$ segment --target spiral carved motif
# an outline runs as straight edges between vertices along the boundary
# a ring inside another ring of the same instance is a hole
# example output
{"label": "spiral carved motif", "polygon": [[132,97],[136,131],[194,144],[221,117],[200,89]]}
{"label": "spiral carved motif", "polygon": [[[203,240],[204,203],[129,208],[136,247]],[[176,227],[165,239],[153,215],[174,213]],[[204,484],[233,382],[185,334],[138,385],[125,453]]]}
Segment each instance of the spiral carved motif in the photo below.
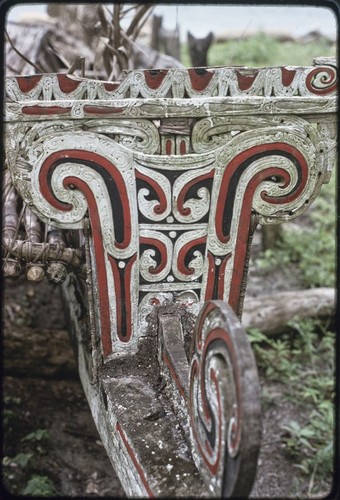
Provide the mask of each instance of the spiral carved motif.
{"label": "spiral carved motif", "polygon": [[309,91],[314,94],[319,95],[324,95],[333,92],[337,89],[337,73],[336,68],[330,66],[326,67],[319,67],[315,69],[308,73],[306,77],[306,86]]}
{"label": "spiral carved motif", "polygon": [[211,493],[217,497],[245,497],[249,494],[255,473],[261,433],[260,425],[259,384],[255,361],[246,334],[234,313],[228,305],[220,301],[210,301],[205,303],[196,323],[193,341],[193,354],[190,371],[189,398],[189,410],[194,459]]}
{"label": "spiral carved motif", "polygon": [[[131,285],[135,278],[137,256],[136,229],[130,224],[135,208],[132,201],[132,194],[127,191],[132,179],[126,155],[118,149],[113,149],[100,139],[102,147],[100,153],[88,149],[89,141],[83,136],[78,138],[77,148],[67,148],[70,139],[61,135],[56,138],[45,141],[40,160],[34,167],[32,173],[32,189],[33,197],[39,198],[35,204],[42,214],[50,219],[56,219],[61,227],[75,227],[82,222],[85,212],[88,210],[91,226],[94,260],[94,273],[97,287],[101,343],[104,356],[110,356],[114,344],[122,345],[132,343],[136,312],[134,292]],[[97,136],[89,135],[98,141]]]}

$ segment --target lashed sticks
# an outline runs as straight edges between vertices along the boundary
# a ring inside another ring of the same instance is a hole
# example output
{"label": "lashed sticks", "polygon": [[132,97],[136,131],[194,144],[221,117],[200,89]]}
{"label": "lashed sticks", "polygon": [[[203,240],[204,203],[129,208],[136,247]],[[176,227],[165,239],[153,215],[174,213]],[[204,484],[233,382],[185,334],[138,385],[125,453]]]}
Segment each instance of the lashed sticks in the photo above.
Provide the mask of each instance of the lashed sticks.
{"label": "lashed sticks", "polygon": [[[28,280],[38,282],[44,279],[45,275],[50,282],[59,283],[65,280],[68,270],[80,270],[85,260],[83,248],[67,248],[63,231],[52,226],[46,226],[46,241],[42,242],[42,235],[45,229],[42,223],[25,204],[18,216],[18,195],[11,181],[9,171],[5,168],[3,179],[3,236],[2,240],[3,254],[3,276],[14,279],[18,278],[26,269],[26,276]],[[19,239],[24,232],[24,239]]]}

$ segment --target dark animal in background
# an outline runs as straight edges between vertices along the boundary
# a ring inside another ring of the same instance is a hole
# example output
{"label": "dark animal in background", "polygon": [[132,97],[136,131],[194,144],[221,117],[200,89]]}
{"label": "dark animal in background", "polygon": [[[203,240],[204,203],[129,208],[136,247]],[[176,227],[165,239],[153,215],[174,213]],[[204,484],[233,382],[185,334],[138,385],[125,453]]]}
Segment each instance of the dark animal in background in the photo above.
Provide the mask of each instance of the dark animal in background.
{"label": "dark animal in background", "polygon": [[208,66],[207,58],[208,50],[213,40],[214,36],[211,31],[205,38],[195,38],[188,30],[187,34],[188,44],[190,57],[191,59],[191,63],[193,67],[197,67]]}

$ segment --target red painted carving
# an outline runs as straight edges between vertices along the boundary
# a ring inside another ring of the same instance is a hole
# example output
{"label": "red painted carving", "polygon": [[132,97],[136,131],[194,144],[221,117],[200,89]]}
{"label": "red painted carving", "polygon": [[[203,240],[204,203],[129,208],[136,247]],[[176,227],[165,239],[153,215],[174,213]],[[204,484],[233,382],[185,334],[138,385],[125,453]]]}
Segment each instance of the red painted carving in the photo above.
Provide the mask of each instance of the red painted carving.
{"label": "red painted carving", "polygon": [[79,85],[81,82],[80,80],[74,79],[65,74],[58,74],[57,76],[60,89],[65,93],[69,93],[72,92],[77,89]]}
{"label": "red painted carving", "polygon": [[187,152],[186,147],[186,143],[185,141],[181,141],[180,144],[180,155],[185,155]]}
{"label": "red painted carving", "polygon": [[178,198],[178,209],[181,214],[185,216],[187,216],[191,214],[191,209],[188,207],[184,207],[185,200],[189,190],[194,186],[197,185],[202,182],[209,179],[213,179],[215,170],[213,168],[211,171],[205,174],[196,177],[185,185],[180,192]]}
{"label": "red painted carving", "polygon": [[104,115],[108,115],[113,114],[113,115],[122,113],[124,110],[124,108],[118,107],[113,107],[107,106],[109,107],[100,106],[94,105],[96,106],[89,105],[85,105],[84,108],[84,112],[87,114]]}
{"label": "red painted carving", "polygon": [[36,106],[24,106],[22,109],[23,114],[30,115],[53,115],[68,114],[71,110],[73,108],[68,107],[56,106],[43,106],[40,105]]}
{"label": "red painted carving", "polygon": [[149,268],[149,272],[154,275],[158,274],[164,270],[167,264],[167,251],[166,247],[163,242],[154,238],[140,237],[140,243],[141,245],[145,245],[149,248],[156,248],[159,253],[160,257],[160,262],[157,266],[153,268]]}
{"label": "red painted carving", "polygon": [[37,86],[40,81],[42,77],[42,75],[34,75],[30,76],[20,76],[16,77],[16,80],[21,91],[25,93],[26,93],[32,90]]}
{"label": "red painted carving", "polygon": [[[186,434],[190,422],[193,459],[207,486],[206,492],[217,497],[249,495],[255,469],[259,438],[248,453],[247,446],[252,437],[246,427],[254,422],[247,409],[249,399],[255,409],[255,434],[259,435],[259,408],[242,376],[250,370],[256,375],[245,335],[235,316],[241,310],[251,237],[256,223],[279,222],[302,213],[329,172],[335,141],[334,126],[324,118],[335,111],[336,68],[320,59],[321,66],[306,68],[249,68],[177,69],[128,72],[120,82],[95,82],[66,75],[40,75],[10,78],[6,84],[9,101],[7,113],[9,145],[21,140],[20,146],[8,156],[17,190],[48,225],[54,220],[60,230],[89,228],[85,233],[86,263],[93,269],[88,280],[92,351],[82,344],[84,358],[105,363],[105,375],[119,365],[117,377],[138,377],[126,361],[137,355],[143,367],[141,344],[149,348],[156,365],[153,370],[167,381],[162,405],[170,392],[175,396],[171,404]],[[106,437],[115,429],[114,445],[127,463],[135,465],[139,491],[154,495],[145,474],[143,456],[118,416],[110,417]],[[184,307],[195,315],[202,305],[193,336],[192,359],[189,370],[187,345],[191,333],[182,331]],[[248,477],[242,468],[249,453],[253,469]],[[149,327],[149,320],[161,325],[156,334]],[[159,402],[150,384],[147,390],[151,400]],[[97,404],[97,385],[88,389]],[[177,337],[181,349],[171,351]],[[28,161],[32,163],[23,176],[23,167]],[[99,384],[102,366],[96,367]]]}
{"label": "red painted carving", "polygon": [[119,87],[120,84],[116,82],[104,82],[103,85],[106,90],[110,92],[112,92],[116,91]]}
{"label": "red painted carving", "polygon": [[124,268],[120,268],[118,262],[109,255],[108,256],[111,266],[114,279],[115,292],[117,331],[118,338],[123,342],[128,342],[131,340],[132,332],[132,315],[131,292],[131,272],[137,258],[137,254],[135,254],[124,264]]}
{"label": "red painted carving", "polygon": [[172,153],[173,145],[173,141],[169,139],[167,140],[166,141],[166,153],[167,155],[171,155]]}
{"label": "red painted carving", "polygon": [[[244,448],[239,447],[245,431],[259,433],[259,427],[254,425],[251,431],[247,427],[247,421],[260,412],[259,404],[249,410],[249,406],[241,404],[244,398],[249,405],[251,398],[256,402],[257,394],[252,395],[248,377],[252,371],[252,377],[257,378],[256,369],[254,372],[251,350],[248,340],[232,310],[222,301],[210,301],[205,303],[196,322],[193,340],[193,355],[190,371],[189,402],[192,434],[198,454],[197,463],[208,484],[211,485],[211,490],[216,497],[228,498],[247,496],[247,483],[255,473],[255,468],[247,470],[247,477],[242,477],[242,463],[250,459],[250,455],[257,454],[258,450],[254,449],[250,441],[248,451],[246,440],[242,440]],[[247,377],[242,376],[247,370]]]}
{"label": "red painted carving", "polygon": [[282,82],[284,86],[288,86],[292,84],[293,81],[296,74],[296,70],[291,70],[284,67],[281,68],[282,78]]}
{"label": "red painted carving", "polygon": [[[318,67],[309,73],[306,78],[306,86],[309,91],[314,94],[321,95],[326,95],[336,91],[337,89],[337,76],[335,68],[325,67]],[[322,85],[317,86],[315,82],[316,82],[317,78],[315,77],[320,77],[320,84]]]}
{"label": "red painted carving", "polygon": [[185,265],[185,260],[188,255],[188,253],[194,249],[195,247],[199,247],[201,245],[205,245],[206,243],[206,237],[202,237],[200,238],[194,239],[183,246],[180,250],[177,257],[177,264],[179,271],[183,274],[188,276],[194,274],[195,270],[189,266],[188,268],[186,264]]}
{"label": "red painted carving", "polygon": [[[50,182],[53,171],[57,165],[63,162],[88,162],[93,168],[96,164],[102,171],[107,173],[117,187],[117,193],[119,193],[120,202],[122,206],[122,210],[124,235],[122,239],[117,241],[117,236],[115,243],[116,247],[122,249],[127,248],[131,240],[131,217],[129,204],[126,185],[118,169],[104,157],[99,154],[90,151],[76,150],[63,150],[51,154],[44,162],[41,168],[39,178],[40,188],[42,193],[50,204],[56,208],[63,211],[71,209],[70,205],[59,201],[55,197],[50,186]],[[72,185],[72,182],[67,183]]]}
{"label": "red painted carving", "polygon": [[209,84],[215,72],[211,70],[208,71],[202,68],[203,69],[190,68],[188,71],[192,88],[196,91],[203,91]]}
{"label": "red painted carving", "polygon": [[101,338],[103,353],[105,357],[112,353],[111,330],[111,325],[107,276],[105,262],[105,251],[103,245],[103,237],[101,229],[100,219],[96,200],[91,190],[86,182],[75,177],[69,177],[66,182],[66,186],[71,184],[83,192],[87,200],[89,209],[92,232],[92,236],[94,245],[98,292],[101,330]]}
{"label": "red painted carving", "polygon": [[236,72],[239,89],[242,91],[246,91],[250,89],[257,77],[258,73],[258,71],[256,71],[252,74],[242,74],[242,73],[238,71]]}
{"label": "red painted carving", "polygon": [[159,202],[158,204],[154,206],[153,210],[155,214],[159,215],[164,213],[167,209],[167,199],[163,189],[155,180],[143,173],[137,170],[135,174],[136,178],[145,182],[156,194],[158,198]]}
{"label": "red painted carving", "polygon": [[154,90],[158,89],[164,80],[168,72],[167,70],[146,70],[144,74],[145,76],[145,81],[146,83],[149,88]]}

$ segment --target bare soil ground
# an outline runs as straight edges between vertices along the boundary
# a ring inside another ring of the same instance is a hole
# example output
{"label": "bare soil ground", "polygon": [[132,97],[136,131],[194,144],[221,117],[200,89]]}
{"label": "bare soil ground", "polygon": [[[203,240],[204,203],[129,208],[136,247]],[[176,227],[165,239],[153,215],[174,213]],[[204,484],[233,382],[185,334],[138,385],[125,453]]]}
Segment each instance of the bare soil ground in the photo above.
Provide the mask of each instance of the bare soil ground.
{"label": "bare soil ground", "polygon": [[[45,282],[38,284],[31,284],[20,280],[15,282],[7,282],[4,290],[5,318],[4,332],[6,357],[6,349],[12,360],[5,372],[3,379],[3,387],[4,409],[12,412],[5,427],[3,457],[15,457],[19,453],[32,453],[33,455],[26,467],[21,467],[14,461],[7,467],[3,468],[3,485],[10,493],[17,494],[23,491],[28,481],[35,475],[46,476],[52,480],[59,495],[63,497],[70,496],[87,497],[100,496],[123,497],[124,493],[103,447],[93,421],[77,372],[64,318],[60,289]],[[53,353],[40,345],[34,353],[31,351],[23,352],[21,338],[33,336],[40,330],[46,335],[46,344],[54,340]],[[48,430],[48,438],[38,444],[35,440],[22,441],[23,438],[39,429]],[[13,339],[20,350],[19,357],[13,351]],[[19,358],[26,357],[26,363]]]}
{"label": "bare soil ground", "polygon": [[[4,326],[5,370],[3,379],[4,423],[3,456],[4,460],[2,486],[11,494],[20,494],[34,475],[46,476],[52,480],[59,496],[104,497],[121,498],[125,496],[96,431],[77,373],[72,351],[68,341],[59,288],[46,283],[32,284],[20,280],[6,283],[4,291]],[[296,417],[297,406],[292,402],[288,402],[282,397],[284,386],[261,379],[263,387],[263,439],[258,465],[258,471],[251,497],[256,498],[301,498],[306,490],[306,480],[288,457],[282,439],[282,425]],[[285,290],[299,287],[299,272],[291,273],[291,279],[274,272],[265,279],[255,269],[250,273],[249,293],[255,295],[279,289]],[[34,355],[32,344],[28,344],[27,352],[22,348],[26,340],[42,330],[46,336],[46,345],[39,344]],[[40,440],[22,438],[39,429],[48,430],[47,438]],[[12,460],[20,453],[32,455],[25,466],[18,464],[18,460]],[[13,349],[13,338],[20,347],[19,356]],[[51,353],[47,346],[57,342],[57,348]],[[258,235],[254,243],[254,253],[258,250],[259,242]]]}

